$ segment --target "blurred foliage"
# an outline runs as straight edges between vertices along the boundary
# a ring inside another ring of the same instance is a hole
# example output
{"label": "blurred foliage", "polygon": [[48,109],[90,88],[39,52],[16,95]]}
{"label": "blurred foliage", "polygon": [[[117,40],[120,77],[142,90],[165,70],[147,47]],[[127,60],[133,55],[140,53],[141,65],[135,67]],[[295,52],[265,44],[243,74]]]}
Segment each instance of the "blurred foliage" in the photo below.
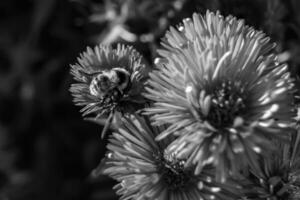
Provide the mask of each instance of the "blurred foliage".
{"label": "blurred foliage", "polygon": [[117,198],[112,190],[113,182],[104,176],[97,179],[91,178],[90,173],[97,165],[105,153],[105,141],[101,141],[99,136],[101,129],[98,125],[82,120],[78,108],[73,105],[68,89],[72,81],[69,72],[69,64],[75,62],[78,54],[85,49],[87,45],[93,46],[98,43],[115,43],[119,42],[131,44],[143,54],[149,62],[153,62],[161,38],[170,25],[177,25],[184,17],[190,17],[193,12],[203,13],[208,9],[213,11],[218,10],[224,15],[231,14],[239,18],[244,18],[246,23],[266,32],[278,46],[279,57],[280,61],[289,63],[290,68],[294,75],[300,74],[300,14],[297,10],[300,6],[300,1],[293,0],[142,0],[5,0],[0,2],[0,145],[0,200],[71,199],[95,199],[108,200]]}

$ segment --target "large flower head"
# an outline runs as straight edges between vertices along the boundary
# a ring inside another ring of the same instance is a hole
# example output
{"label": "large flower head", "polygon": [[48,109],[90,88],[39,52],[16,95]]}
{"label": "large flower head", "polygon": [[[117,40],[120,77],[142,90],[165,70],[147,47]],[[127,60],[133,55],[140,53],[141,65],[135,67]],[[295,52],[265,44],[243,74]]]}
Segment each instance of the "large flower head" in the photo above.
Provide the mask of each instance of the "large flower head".
{"label": "large flower head", "polygon": [[118,132],[112,134],[108,146],[109,150],[104,160],[100,169],[102,173],[110,176],[119,182],[114,188],[117,190],[117,194],[121,195],[121,199],[126,200],[201,200],[231,200],[239,194],[238,188],[234,185],[223,186],[214,181],[214,172],[212,168],[204,168],[200,175],[195,175],[192,168],[184,168],[185,159],[176,159],[173,155],[168,154],[164,151],[170,141],[170,138],[159,142],[155,141],[155,137],[164,129],[150,126],[147,119],[139,117],[133,118],[123,118],[123,125]]}
{"label": "large flower head", "polygon": [[177,29],[171,27],[167,33],[162,43],[165,49],[159,50],[160,57],[156,63],[158,69],[150,75],[149,87],[146,97],[155,101],[154,106],[145,111],[151,115],[155,125],[170,124],[169,128],[157,137],[158,140],[172,134],[177,136],[176,140],[169,145],[168,150],[176,154],[178,158],[188,157],[187,165],[198,163],[197,173],[206,163],[214,163],[217,167],[219,181],[224,180],[226,174],[237,172],[240,167],[256,162],[257,154],[268,150],[272,147],[269,139],[274,138],[285,140],[290,137],[284,129],[289,129],[295,113],[292,90],[294,86],[286,65],[278,63],[275,55],[270,52],[274,46],[262,32],[245,25],[243,20],[238,20],[231,16],[225,18],[217,13],[207,12],[205,16],[194,14],[192,19],[185,19]]}
{"label": "large flower head", "polygon": [[82,53],[78,59],[78,63],[72,66],[71,72],[74,77],[79,83],[72,84],[70,90],[74,97],[74,101],[76,104],[85,107],[81,110],[85,116],[86,114],[95,113],[97,117],[104,115],[110,115],[110,119],[115,110],[122,113],[132,113],[143,106],[145,104],[145,100],[141,94],[144,90],[144,84],[148,75],[149,68],[147,66],[141,55],[136,50],[129,46],[118,44],[114,50],[111,46],[100,45],[92,49],[88,47],[86,52]]}

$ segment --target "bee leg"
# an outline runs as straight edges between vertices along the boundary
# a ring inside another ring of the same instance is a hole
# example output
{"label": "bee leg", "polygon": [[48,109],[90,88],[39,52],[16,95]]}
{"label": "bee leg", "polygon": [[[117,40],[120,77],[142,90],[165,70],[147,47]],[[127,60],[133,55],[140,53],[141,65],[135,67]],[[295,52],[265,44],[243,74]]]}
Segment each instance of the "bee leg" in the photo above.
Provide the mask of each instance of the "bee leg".
{"label": "bee leg", "polygon": [[113,118],[114,114],[113,110],[112,113],[111,111],[107,119],[106,120],[106,121],[101,133],[101,138],[102,140],[105,136],[107,132],[111,125]]}

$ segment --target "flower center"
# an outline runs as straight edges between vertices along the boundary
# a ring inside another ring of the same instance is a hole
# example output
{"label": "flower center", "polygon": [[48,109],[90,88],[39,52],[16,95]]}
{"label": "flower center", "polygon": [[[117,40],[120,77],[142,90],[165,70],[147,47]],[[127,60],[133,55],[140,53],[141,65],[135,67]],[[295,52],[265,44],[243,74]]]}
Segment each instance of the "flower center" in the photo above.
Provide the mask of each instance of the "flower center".
{"label": "flower center", "polygon": [[[261,178],[257,179],[254,175],[251,175],[251,178],[254,178],[256,183],[266,190],[263,192],[259,195],[259,197],[264,198],[266,198],[266,200],[274,200],[272,199],[280,200],[299,199],[300,195],[300,186],[298,182],[297,184],[297,177],[295,177],[288,173],[286,168],[282,168],[280,172],[276,173],[275,173],[268,178],[266,179]],[[249,196],[251,200],[253,198],[250,194]]]}
{"label": "flower center", "polygon": [[178,190],[186,188],[191,181],[192,174],[184,168],[185,161],[184,160],[180,160],[171,155],[167,155],[162,156],[157,160],[158,166],[158,168],[162,176],[162,178],[165,184],[168,189],[173,190]]}
{"label": "flower center", "polygon": [[289,190],[288,188],[289,193],[289,197],[292,199],[300,199],[300,188],[299,175],[297,174],[289,174],[288,179],[291,184],[290,185]]}
{"label": "flower center", "polygon": [[235,82],[227,81],[229,82],[224,82],[212,92],[211,97],[212,95],[211,102],[210,110],[205,119],[213,126],[218,129],[223,129],[232,126],[235,118],[240,115],[244,111],[245,107],[243,96],[243,91],[244,91],[239,82]]}
{"label": "flower center", "polygon": [[269,186],[268,184],[268,187],[269,193],[275,196],[280,200],[286,200],[295,195],[299,195],[299,191],[300,187],[292,184],[293,183],[288,183],[280,177],[276,176],[274,176],[268,179]]}

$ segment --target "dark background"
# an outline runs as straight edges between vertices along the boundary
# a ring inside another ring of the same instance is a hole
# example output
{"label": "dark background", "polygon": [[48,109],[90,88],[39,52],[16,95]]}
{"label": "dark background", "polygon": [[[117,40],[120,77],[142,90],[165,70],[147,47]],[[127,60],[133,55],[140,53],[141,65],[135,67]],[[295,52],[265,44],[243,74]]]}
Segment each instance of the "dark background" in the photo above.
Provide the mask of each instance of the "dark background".
{"label": "dark background", "polygon": [[97,200],[108,200],[117,199],[112,189],[114,183],[106,177],[91,178],[90,173],[99,163],[105,152],[105,141],[100,140],[101,126],[83,120],[79,111],[79,107],[74,107],[68,88],[72,82],[72,78],[69,73],[69,64],[74,64],[79,53],[85,50],[87,45],[93,46],[99,43],[113,43],[120,42],[130,44],[140,51],[150,63],[155,58],[160,39],[169,25],[177,25],[184,17],[190,17],[193,12],[205,13],[206,9],[219,10],[224,15],[232,14],[240,18],[244,18],[247,24],[265,32],[272,37],[272,41],[278,42],[279,61],[288,63],[293,76],[299,75],[300,53],[300,0],[169,0],[165,1],[159,0],[116,0],[112,1],[68,0],[0,0],[0,200]]}

